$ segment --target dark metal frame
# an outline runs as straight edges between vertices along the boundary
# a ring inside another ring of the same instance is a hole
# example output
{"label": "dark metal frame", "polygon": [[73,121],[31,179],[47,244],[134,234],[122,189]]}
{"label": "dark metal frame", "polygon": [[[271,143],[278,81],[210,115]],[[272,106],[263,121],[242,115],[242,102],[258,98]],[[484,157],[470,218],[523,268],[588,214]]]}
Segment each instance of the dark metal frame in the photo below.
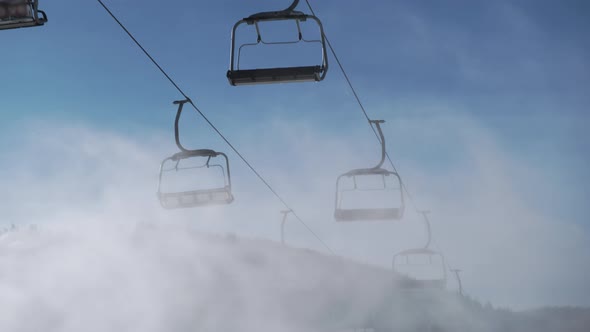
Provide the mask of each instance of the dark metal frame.
{"label": "dark metal frame", "polygon": [[[230,204],[234,199],[231,189],[231,176],[228,157],[223,153],[208,149],[201,149],[193,150],[187,149],[181,144],[179,134],[179,122],[184,104],[192,101],[188,100],[176,101],[173,103],[179,105],[176,115],[174,127],[176,144],[180,151],[162,161],[159,174],[158,191],[157,193],[161,206],[168,209],[179,208],[187,208],[201,206]],[[167,171],[164,167],[167,162],[171,161],[176,163],[174,170],[179,171],[178,165],[181,160],[195,157],[205,157],[207,159],[204,165],[199,167],[217,167],[221,168],[224,178],[224,187],[212,189],[186,191],[165,193],[161,191],[163,174]],[[211,159],[219,156],[223,157],[225,161],[225,168],[220,164],[210,165]],[[225,198],[217,200],[216,196],[221,194]],[[170,204],[171,199],[177,202],[175,204]]]}
{"label": "dark metal frame", "polygon": [[[371,125],[375,125],[378,132],[381,144],[381,160],[374,168],[356,169],[338,176],[336,183],[336,191],[334,217],[336,221],[382,220],[398,220],[403,217],[405,206],[401,176],[397,173],[382,168],[386,154],[385,139],[380,124],[386,122],[383,120],[370,120]],[[341,207],[342,195],[343,192],[357,190],[356,185],[356,176],[362,176],[364,175],[379,175],[383,177],[384,181],[384,187],[386,186],[385,179],[386,176],[393,176],[397,178],[399,184],[400,196],[400,206],[396,208],[377,208],[355,209],[345,209]],[[355,188],[348,190],[340,190],[340,182],[342,178],[352,178],[355,184]]]}
{"label": "dark metal frame", "polygon": [[[227,77],[230,84],[234,86],[240,85],[297,82],[321,81],[325,78],[328,68],[328,61],[325,36],[322,23],[316,16],[302,13],[294,10],[300,0],[295,0],[287,9],[279,11],[263,12],[252,15],[237,22],[233,27],[231,35],[231,45],[230,68],[227,72]],[[290,44],[299,43],[300,41],[321,43],[322,47],[322,64],[313,66],[282,67],[276,68],[240,69],[239,64],[241,55],[241,51],[244,46],[253,46],[261,44],[271,45],[274,44]],[[292,20],[296,22],[299,35],[299,40],[290,42],[265,42],[262,38],[258,24],[260,22],[279,21]],[[238,54],[236,60],[236,43],[235,38],[237,29],[241,24],[254,25],[257,33],[257,42],[242,44],[238,49]],[[321,40],[305,40],[302,35],[300,23],[309,20],[316,21],[321,33]]]}
{"label": "dark metal frame", "polygon": [[5,3],[6,4],[0,3],[0,6],[8,7],[17,6],[21,6],[25,5],[28,7],[29,15],[25,17],[12,17],[8,16],[5,18],[0,18],[0,30],[14,29],[19,28],[31,27],[44,25],[48,21],[47,16],[44,11],[38,9],[38,0],[32,0],[30,1],[24,1],[20,3],[11,4]]}

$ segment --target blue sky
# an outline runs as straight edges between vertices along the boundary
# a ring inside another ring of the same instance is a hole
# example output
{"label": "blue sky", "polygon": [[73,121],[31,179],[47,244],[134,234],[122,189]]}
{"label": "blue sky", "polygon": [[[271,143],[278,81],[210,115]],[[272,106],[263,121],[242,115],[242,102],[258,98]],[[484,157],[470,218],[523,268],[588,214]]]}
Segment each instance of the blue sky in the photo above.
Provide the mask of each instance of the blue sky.
{"label": "blue sky", "polygon": [[[585,209],[589,200],[590,137],[588,133],[590,93],[590,44],[588,40],[590,5],[585,1],[354,1],[311,1],[369,113],[376,118],[384,118],[390,150],[416,199],[425,206],[454,182],[444,178],[469,173],[471,159],[465,156],[470,150],[469,135],[458,134],[461,124],[471,124],[491,138],[504,159],[518,165],[519,173],[509,174],[511,184],[530,208],[544,216],[583,228],[586,240],[590,225]],[[0,133],[0,151],[5,155],[19,150],[19,138],[32,122],[79,124],[138,138],[155,132],[171,139],[172,100],[182,98],[94,0],[72,3],[42,1],[40,6],[50,17],[45,27],[2,31],[0,57],[3,70]],[[178,1],[172,4],[149,0],[140,2],[106,1],[109,6],[215,124],[263,170],[273,173],[274,167],[297,171],[298,166],[279,145],[265,144],[278,133],[268,125],[276,122],[309,131],[318,139],[366,146],[359,155],[372,159],[375,142],[332,56],[327,78],[322,83],[232,87],[224,76],[229,62],[230,29],[236,21],[255,12],[278,9],[288,4],[276,1]],[[195,115],[186,118],[199,127],[189,136],[220,150],[228,150]],[[249,174],[246,168],[230,153],[236,176]],[[274,150],[258,154],[256,143]],[[334,172],[344,172],[348,166],[341,165]],[[308,13],[303,2],[299,8]],[[419,180],[421,175],[431,180]]]}

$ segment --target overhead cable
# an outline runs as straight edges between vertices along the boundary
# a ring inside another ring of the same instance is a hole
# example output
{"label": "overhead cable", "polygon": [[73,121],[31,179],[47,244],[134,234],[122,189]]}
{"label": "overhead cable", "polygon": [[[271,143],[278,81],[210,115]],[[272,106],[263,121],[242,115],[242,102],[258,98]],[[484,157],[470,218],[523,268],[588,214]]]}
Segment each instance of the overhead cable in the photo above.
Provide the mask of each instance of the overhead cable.
{"label": "overhead cable", "polygon": [[319,236],[296,212],[270,184],[239,151],[206,116],[195,104],[192,100],[162,67],[150,54],[124,25],[114,14],[102,0],[97,0],[106,11],[126,33],[166,78],[178,91],[184,98],[188,100],[191,105],[195,110],[205,121],[236,154],[256,176],[272,193],[284,206],[286,209],[291,210],[293,215],[331,254],[335,255],[335,253]]}

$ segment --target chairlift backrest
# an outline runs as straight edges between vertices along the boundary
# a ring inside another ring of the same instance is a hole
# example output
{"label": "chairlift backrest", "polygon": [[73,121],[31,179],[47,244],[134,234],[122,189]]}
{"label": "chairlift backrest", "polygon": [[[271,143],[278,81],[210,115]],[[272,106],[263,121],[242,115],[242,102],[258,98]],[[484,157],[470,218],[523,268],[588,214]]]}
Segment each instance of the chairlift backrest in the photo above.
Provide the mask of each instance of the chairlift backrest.
{"label": "chairlift backrest", "polygon": [[43,25],[47,20],[46,13],[38,9],[38,0],[0,0],[0,30],[13,29],[18,28],[38,26]]}
{"label": "chairlift backrest", "polygon": [[[316,82],[324,79],[328,69],[328,63],[325,37],[321,21],[315,16],[293,10],[299,1],[295,1],[290,7],[282,11],[263,12],[252,15],[237,22],[232,29],[231,42],[230,67],[227,73],[227,77],[231,85],[235,86],[240,85],[297,82]],[[259,22],[271,22],[273,21],[295,21],[298,32],[299,38],[295,43],[301,42],[305,43],[316,42],[321,44],[322,50],[322,59],[320,64],[305,66],[297,66],[270,68],[240,69],[240,64],[241,51],[243,47],[262,45],[285,44],[285,42],[265,42],[259,28]],[[244,24],[255,27],[257,35],[257,43],[248,43],[236,46],[236,33],[239,27]],[[316,23],[320,32],[320,40],[310,41],[304,39],[300,26],[300,22],[311,21]]]}

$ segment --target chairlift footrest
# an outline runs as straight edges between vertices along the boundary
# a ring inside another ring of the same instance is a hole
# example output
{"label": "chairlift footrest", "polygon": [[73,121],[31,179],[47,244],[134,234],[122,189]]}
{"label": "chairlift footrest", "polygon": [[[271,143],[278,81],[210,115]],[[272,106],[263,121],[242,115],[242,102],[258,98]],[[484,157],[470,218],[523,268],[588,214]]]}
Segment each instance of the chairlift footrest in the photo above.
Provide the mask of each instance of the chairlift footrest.
{"label": "chairlift footrest", "polygon": [[321,66],[305,66],[301,67],[289,67],[279,68],[257,69],[227,71],[227,77],[231,85],[237,86],[238,85],[259,84],[289,82],[307,82],[314,81],[316,82],[321,80],[323,70]]}
{"label": "chairlift footrest", "polygon": [[334,215],[336,221],[353,221],[372,220],[370,221],[379,220],[397,220],[401,219],[402,215],[401,209],[397,208],[382,208],[380,209],[336,209]]}
{"label": "chairlift footrest", "polygon": [[189,208],[194,207],[214,205],[224,205],[233,202],[233,196],[228,188],[220,188],[222,189],[201,190],[172,193],[160,193],[158,194],[161,205],[166,209]]}

